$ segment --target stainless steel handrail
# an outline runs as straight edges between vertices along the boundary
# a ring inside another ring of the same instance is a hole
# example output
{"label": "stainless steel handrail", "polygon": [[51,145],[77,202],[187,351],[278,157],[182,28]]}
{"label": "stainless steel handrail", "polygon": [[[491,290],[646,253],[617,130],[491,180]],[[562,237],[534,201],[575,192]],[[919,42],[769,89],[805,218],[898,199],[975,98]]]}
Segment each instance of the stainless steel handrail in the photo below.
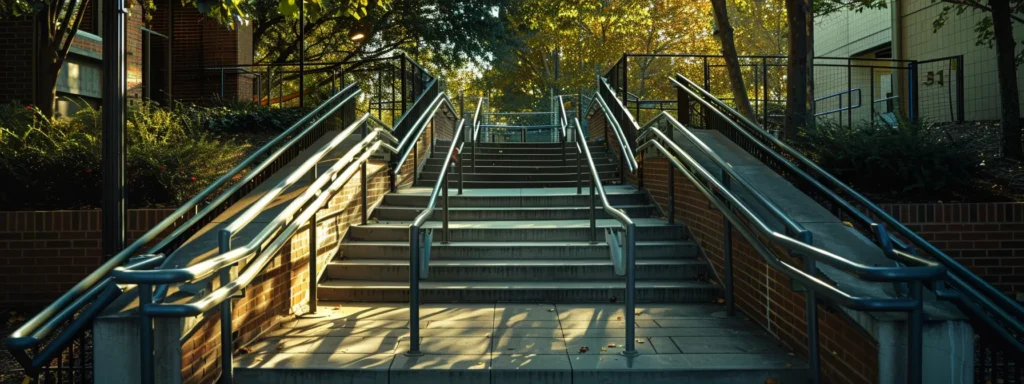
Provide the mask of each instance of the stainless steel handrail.
{"label": "stainless steel handrail", "polygon": [[401,142],[396,147],[402,152],[398,154],[399,160],[394,164],[396,174],[412,152],[415,146],[409,144],[417,142],[425,130],[428,122],[436,113],[440,106],[444,105],[457,115],[457,111],[447,96],[444,92],[439,92],[424,111],[418,118],[409,134],[402,138]]}
{"label": "stainless steel handrail", "polygon": [[[248,243],[237,249],[230,249],[230,241],[220,243],[220,255],[186,268],[138,271],[119,268],[111,273],[116,282],[137,284],[141,309],[140,318],[142,357],[142,383],[154,383],[153,339],[151,317],[182,317],[195,316],[206,312],[219,304],[221,315],[221,353],[222,377],[232,378],[231,298],[249,284],[299,227],[310,223],[311,233],[315,227],[313,216],[354,174],[378,149],[384,148],[394,153],[397,149],[385,143],[385,139],[394,142],[398,141],[386,131],[378,128],[373,130],[353,148],[338,160],[322,175],[316,178],[306,190],[292,201]],[[220,287],[194,303],[182,304],[165,304],[152,302],[152,284],[165,284],[193,282],[220,272]],[[230,266],[243,262],[255,255],[239,276],[233,280],[230,275]],[[316,257],[315,245],[311,245],[310,257],[311,261]],[[311,287],[315,287],[315,270],[311,269]],[[347,131],[367,121],[361,118],[359,123],[354,123]],[[304,175],[306,171],[296,170],[291,175]],[[315,296],[311,294],[311,307],[315,307]],[[268,247],[261,246],[272,239]]]}
{"label": "stainless steel handrail", "polygon": [[[652,126],[648,126],[647,130],[657,137],[639,146],[638,152],[652,147],[665,155],[670,164],[688,177],[696,188],[727,218],[729,232],[734,228],[741,233],[769,265],[786,275],[800,282],[807,288],[806,305],[808,343],[812,381],[817,382],[820,378],[820,356],[818,352],[817,293],[848,308],[869,311],[909,311],[908,332],[909,345],[908,366],[910,372],[920,372],[922,366],[923,308],[922,283],[940,278],[945,272],[945,268],[935,263],[909,255],[903,255],[904,261],[923,266],[917,267],[875,267],[859,264],[811,245],[804,239],[798,240],[772,230],[766,223],[729,190],[728,184],[724,184],[711,175],[700,163],[679,147],[667,136]],[[909,282],[910,298],[885,298],[855,297],[815,277],[815,262],[823,262],[859,278],[870,281]],[[762,243],[758,236],[748,225],[773,244],[803,257],[805,264],[803,271],[784,262]],[[723,253],[727,295],[731,295],[732,287],[731,250]],[[668,114],[661,114],[658,119],[667,119],[675,125],[682,125]],[[725,247],[731,248],[731,240],[725,236]],[[920,376],[911,375],[911,381],[919,381]],[[689,168],[684,166],[676,157],[684,159]],[[672,150],[667,149],[656,140],[663,142]],[[670,185],[669,194],[673,193]],[[716,193],[725,198],[717,197]]]}
{"label": "stainless steel handrail", "polygon": [[[89,302],[81,299],[89,295],[96,296],[105,289],[99,286],[112,284],[109,274],[147,244],[173,225],[178,219],[191,212],[196,213],[150,249],[146,254],[153,254],[174,242],[183,234],[212,212],[217,207],[264,170],[313,130],[318,124],[306,124],[330,106],[346,104],[362,91],[353,84],[344,88],[294,123],[286,130],[242,161],[165,218],[127,247],[113,256],[60,297],[11,333],[5,343],[23,367],[34,366],[33,361],[40,362],[42,355],[30,359],[23,349],[35,347],[43,339],[50,335],[56,327],[43,327],[44,324],[59,323],[70,319],[75,312],[65,310],[79,305],[79,310]],[[200,210],[199,206],[210,196],[251,166],[263,155],[267,156],[259,165],[245,173],[243,177]],[[273,147],[285,141],[289,141],[268,155]]]}
{"label": "stainless steel handrail", "polygon": [[[596,242],[596,217],[594,211],[596,205],[594,199],[596,191],[601,203],[603,210],[621,224],[626,234],[624,247],[626,256],[622,261],[625,272],[625,293],[626,297],[625,314],[626,331],[624,355],[633,356],[638,354],[635,348],[635,309],[636,305],[635,272],[636,230],[635,224],[623,210],[613,207],[608,200],[602,184],[601,179],[586,141],[575,140],[577,151],[583,155],[587,162],[591,179],[590,188],[590,209],[591,242]],[[575,128],[577,137],[582,137],[583,131],[578,119],[574,119]]]}
{"label": "stainless steel handrail", "polygon": [[[421,274],[426,276],[429,268],[429,259],[420,257],[420,229],[427,219],[433,215],[439,193],[443,195],[444,201],[442,223],[442,241],[446,243],[450,240],[449,227],[449,193],[448,171],[457,143],[462,138],[465,122],[464,118],[459,120],[452,143],[449,148],[425,208],[413,221],[409,228],[410,254],[410,335],[409,342],[410,348],[407,354],[413,356],[421,355],[419,335],[419,282]],[[429,249],[431,240],[430,236],[424,240],[424,247]],[[460,186],[460,195],[461,189],[462,162],[459,160]]]}
{"label": "stainless steel handrail", "polygon": [[[612,113],[611,109],[600,95],[600,90],[595,93],[595,98],[604,111],[607,119],[611,124],[618,140],[625,145],[624,153],[635,154],[633,147],[636,145],[628,139],[621,125]],[[629,111],[615,95],[616,94],[605,78],[598,78],[598,86],[606,89],[615,101],[617,105],[623,112],[627,116],[627,120],[635,125],[639,132],[639,126],[633,119]],[[626,161],[629,166],[630,172],[635,172],[638,167],[636,159],[632,156],[626,156]]]}
{"label": "stainless steel handrail", "polygon": [[[868,199],[833,176],[799,152],[772,135],[767,133],[752,121],[725,104],[718,101],[709,93],[682,75],[677,74],[675,79],[670,79],[679,87],[692,94],[695,89],[702,97],[695,96],[698,102],[706,103],[708,107],[717,112],[724,110],[736,120],[744,124],[747,130],[736,126],[737,131],[804,180],[810,183],[849,214],[865,225],[875,224],[874,220],[833,191],[838,190],[879,218],[896,233],[908,240],[947,268],[947,272],[955,278],[950,281],[957,289],[971,295],[970,300],[1001,310],[995,313],[1000,314],[1003,324],[1014,329],[1018,335],[1024,334],[1024,326],[1020,323],[1024,317],[1024,307],[999,291],[933,245],[919,236]],[[790,160],[768,147],[763,141],[766,140],[784,151],[786,155],[824,180],[829,186],[827,187]],[[889,250],[907,252],[911,249],[895,237],[885,236],[895,249],[890,246]],[[1006,341],[1019,352],[1024,353],[1024,344],[1015,338]],[[762,140],[749,133],[748,129],[758,133]],[[712,106],[706,99],[710,100],[716,105]],[[676,79],[685,82],[686,87]],[[879,244],[885,250],[884,244]],[[955,299],[955,295],[948,296]],[[733,121],[723,115],[727,120]]]}
{"label": "stainless steel handrail", "polygon": [[[786,233],[794,235],[798,238],[809,238],[810,234],[802,225],[783,212],[780,207],[761,193],[745,178],[736,173],[735,169],[710,148],[692,132],[666,112],[662,112],[641,128],[637,141],[639,142],[654,132],[662,133],[656,128],[659,121],[668,121],[672,129],[680,132],[686,140],[690,142],[715,164],[719,167],[723,174],[729,176],[726,180],[734,180],[751,193],[758,202],[768,209],[771,214],[782,223],[786,230]],[[670,206],[668,214],[669,222],[674,221],[674,213]]]}
{"label": "stainless steel handrail", "polygon": [[[482,123],[482,117],[484,117],[483,110],[484,101],[488,99],[482,96],[477,104],[471,123],[470,143],[472,147],[472,151],[471,172],[475,172],[476,168],[478,140],[480,130],[480,126]],[[461,153],[461,146],[460,151]]]}

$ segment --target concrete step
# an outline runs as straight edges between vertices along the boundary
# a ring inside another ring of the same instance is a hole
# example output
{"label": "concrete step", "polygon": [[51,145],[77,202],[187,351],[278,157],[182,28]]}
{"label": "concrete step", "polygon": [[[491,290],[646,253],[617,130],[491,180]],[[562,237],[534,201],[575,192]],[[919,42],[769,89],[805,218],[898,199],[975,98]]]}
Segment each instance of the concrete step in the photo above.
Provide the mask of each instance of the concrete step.
{"label": "concrete step", "polygon": [[[591,232],[589,220],[548,220],[533,222],[509,221],[467,222],[450,221],[451,242],[528,242],[547,241],[554,242],[589,241]],[[410,222],[387,222],[352,226],[348,233],[348,241],[389,241],[408,240]],[[682,240],[686,232],[682,224],[671,224],[657,219],[635,218],[637,241],[664,240]],[[598,240],[603,240],[603,228],[621,228],[620,222],[614,220],[604,219],[596,222]],[[440,229],[442,223],[437,221],[426,222],[424,228]],[[440,232],[435,230],[435,236],[440,239]]]}
{"label": "concrete step", "polygon": [[[563,188],[576,187],[576,180],[570,181],[545,181],[541,182],[525,181],[463,181],[463,188]],[[433,187],[436,180],[418,180],[413,185],[417,187]],[[602,185],[618,185],[619,181],[617,177],[602,180]],[[451,188],[457,188],[459,185],[457,178],[454,178],[448,182]],[[589,186],[589,180],[585,179],[581,182],[584,187]]]}
{"label": "concrete step", "polygon": [[[479,162],[489,160],[510,160],[514,161],[533,160],[563,161],[563,157],[568,161],[574,161],[574,156],[565,156],[555,153],[530,153],[518,154],[496,153],[478,153],[474,156],[472,153],[464,152],[458,157],[466,161],[470,161],[475,157]],[[610,157],[609,152],[592,152],[591,155],[596,160],[599,158]],[[432,159],[442,159],[447,152],[438,152],[437,155],[429,157]]]}
{"label": "concrete step", "polygon": [[[560,157],[546,159],[538,158],[500,158],[484,159],[480,158],[476,162],[477,167],[489,166],[504,167],[541,167],[564,166],[575,165],[575,157],[568,157],[564,160]],[[612,156],[594,156],[595,166],[610,165],[618,166],[617,160],[613,160]],[[440,158],[430,158],[426,160],[426,166],[439,166],[443,164],[444,159]],[[472,156],[462,158],[464,168],[471,168],[472,160]]]}
{"label": "concrete step", "polygon": [[[560,146],[550,147],[535,147],[528,145],[524,145],[520,147],[485,147],[481,146],[476,148],[477,154],[540,154],[555,155],[566,154],[572,156],[576,155],[576,146],[571,143],[567,143],[564,149]],[[597,145],[592,145],[588,147],[592,153],[594,153],[606,151],[606,147]],[[462,147],[463,154],[472,154],[473,148],[471,145],[467,144]],[[437,152],[446,153],[449,147],[448,145],[437,145]]]}
{"label": "concrete step", "polygon": [[[431,260],[493,260],[526,259],[578,260],[589,259],[602,259],[610,257],[608,245],[602,237],[598,243],[580,242],[500,242],[496,241],[478,242],[459,242],[441,243],[438,238],[431,246]],[[370,259],[382,259],[409,261],[409,244],[406,235],[406,240],[390,241],[345,241],[340,245],[339,254],[345,259],[353,260]],[[685,240],[673,241],[638,241],[636,245],[636,260],[659,259],[686,259],[699,257],[699,251],[695,242]]]}
{"label": "concrete step", "polygon": [[[450,221],[480,221],[503,220],[558,220],[589,219],[591,209],[585,206],[566,207],[449,207]],[[380,206],[374,210],[372,216],[381,221],[412,221],[422,212],[424,208]],[[654,205],[631,205],[616,207],[624,210],[630,218],[646,217],[654,217],[660,213]],[[608,219],[613,218],[599,206],[593,210],[596,218],[601,219]],[[430,220],[442,220],[442,208],[435,208]],[[443,205],[443,201],[438,203]]]}
{"label": "concrete step", "polygon": [[[426,280],[420,283],[421,301],[426,302],[476,303],[517,302],[539,303],[550,302],[572,303],[589,302],[621,302],[625,296],[623,277],[618,279],[562,282],[540,281],[454,282]],[[320,300],[353,301],[405,302],[409,300],[409,283],[385,281],[350,281],[326,279],[319,283],[318,294]],[[710,302],[717,298],[719,289],[713,284],[694,281],[662,280],[641,280],[636,283],[636,297],[638,302],[651,303]]]}
{"label": "concrete step", "polygon": [[[468,163],[463,163],[464,173],[501,174],[514,173],[548,174],[569,173],[573,173],[577,172],[575,157],[570,157],[567,165],[539,166],[534,165],[530,166],[516,165],[509,164],[494,166],[477,164],[474,168]],[[595,164],[599,172],[617,172],[617,165],[610,163],[603,163],[599,165]],[[435,173],[440,172],[442,164],[440,163],[434,165],[425,165],[421,171]],[[589,172],[589,167],[581,161],[580,172],[584,173]]]}
{"label": "concrete step", "polygon": [[[453,195],[448,198],[452,207],[503,207],[511,209],[522,207],[539,207],[586,206],[590,203],[589,190],[584,190],[582,194],[576,194],[574,188],[568,194],[522,195],[517,191],[515,195],[497,195],[493,196],[471,195],[471,191],[466,191],[464,195]],[[429,201],[429,190],[428,193],[418,194],[405,193],[389,194],[384,196],[382,207],[417,207],[422,209]],[[610,203],[614,206],[635,205],[644,205],[648,204],[646,195],[638,192],[623,192],[617,191],[613,188],[606,188],[606,194]]]}
{"label": "concrete step", "polygon": [[[464,182],[478,182],[482,181],[491,182],[551,182],[570,181],[575,182],[579,176],[575,172],[571,173],[532,173],[524,169],[518,171],[527,171],[524,173],[476,173],[467,172],[464,168],[462,177]],[[418,181],[436,181],[441,174],[437,172],[420,172]],[[602,179],[614,179],[618,174],[613,171],[608,172],[600,172],[599,175]],[[456,171],[450,171],[449,176],[450,180],[457,180],[459,176]],[[584,179],[589,178],[589,172],[585,170],[581,173]]]}
{"label": "concrete step", "polygon": [[[431,260],[430,264],[429,279],[439,281],[576,281],[583,280],[614,279],[618,278],[608,257],[600,259],[585,259],[569,260],[547,259],[465,260]],[[332,261],[327,268],[327,278],[354,281],[374,280],[407,282],[409,278],[409,260],[379,259],[342,259]],[[709,269],[705,261],[697,259],[645,259],[637,261],[636,275],[638,279],[659,280],[691,280],[707,276]]]}

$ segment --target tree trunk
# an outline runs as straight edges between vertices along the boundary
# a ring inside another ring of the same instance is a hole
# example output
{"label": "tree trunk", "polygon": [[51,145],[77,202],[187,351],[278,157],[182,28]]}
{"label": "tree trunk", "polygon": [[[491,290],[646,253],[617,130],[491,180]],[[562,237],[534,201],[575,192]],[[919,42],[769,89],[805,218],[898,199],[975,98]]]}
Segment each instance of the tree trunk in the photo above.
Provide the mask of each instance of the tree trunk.
{"label": "tree trunk", "polygon": [[784,128],[784,135],[788,138],[795,137],[799,128],[805,126],[808,118],[807,97],[807,70],[808,66],[806,0],[786,0],[786,6],[789,29],[788,34],[788,55],[786,97],[786,112]]}
{"label": "tree trunk", "polygon": [[1022,131],[1020,123],[1020,109],[1016,70],[1015,49],[1010,8],[1007,0],[989,0],[993,21],[994,35],[996,42],[996,56],[999,84],[1001,111],[1002,143],[1002,150],[1005,157],[1017,159],[1022,159]]}
{"label": "tree trunk", "polygon": [[723,56],[726,63],[729,78],[734,99],[734,103],[740,113],[753,121],[755,118],[745,87],[734,41],[734,32],[728,19],[728,15],[725,0],[712,0],[715,21],[718,27],[718,35],[721,46]]}
{"label": "tree trunk", "polygon": [[54,63],[53,39],[50,35],[51,22],[50,15],[50,6],[45,4],[42,9],[36,12],[34,25],[35,31],[34,50],[36,70],[34,82],[33,103],[41,115],[48,117],[53,117],[57,79],[60,67]]}

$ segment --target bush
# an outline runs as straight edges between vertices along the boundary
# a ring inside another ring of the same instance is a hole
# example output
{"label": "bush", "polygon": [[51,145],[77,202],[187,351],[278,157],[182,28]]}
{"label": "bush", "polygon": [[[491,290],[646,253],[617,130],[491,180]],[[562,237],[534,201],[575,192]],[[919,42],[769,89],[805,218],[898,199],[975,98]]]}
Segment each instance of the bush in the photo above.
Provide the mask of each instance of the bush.
{"label": "bush", "polygon": [[240,100],[235,101],[223,100],[216,100],[211,107],[205,107],[193,105],[177,106],[176,114],[182,117],[182,122],[189,130],[204,131],[222,135],[253,134],[273,134],[281,132],[303,116],[301,110],[297,108],[276,108],[266,107],[250,101]]}
{"label": "bush", "polygon": [[889,201],[931,200],[949,198],[970,189],[972,184],[971,174],[978,162],[963,142],[958,142],[943,134],[939,128],[931,125],[918,125],[901,122],[896,128],[885,125],[865,124],[846,127],[830,124],[820,124],[803,130],[795,140],[796,146],[826,170],[855,189]]}
{"label": "bush", "polygon": [[[0,107],[0,176],[6,183],[0,194],[0,209],[67,209],[100,206],[101,182],[100,164],[102,153],[100,111],[86,107],[71,117],[50,120],[21,105],[10,104]],[[229,139],[224,139],[186,123],[191,118],[144,103],[130,103],[128,109],[126,195],[130,207],[175,206],[188,200],[241,160],[249,145]]]}

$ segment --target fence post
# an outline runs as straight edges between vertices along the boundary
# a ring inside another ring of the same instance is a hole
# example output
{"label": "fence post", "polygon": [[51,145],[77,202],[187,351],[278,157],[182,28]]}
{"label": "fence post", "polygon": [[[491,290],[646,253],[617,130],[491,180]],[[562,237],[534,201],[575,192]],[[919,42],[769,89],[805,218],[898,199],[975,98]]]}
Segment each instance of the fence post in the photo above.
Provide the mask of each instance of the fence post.
{"label": "fence post", "polygon": [[152,285],[146,284],[137,285],[139,300],[140,342],[141,378],[140,382],[144,384],[151,384],[155,383],[154,340],[152,317],[147,314],[145,310],[146,306],[152,303]]}
{"label": "fence post", "polygon": [[674,213],[675,209],[675,195],[674,170],[672,162],[671,162],[666,154],[667,175],[668,191],[668,221],[671,225],[675,223]]}
{"label": "fence post", "polygon": [[964,55],[959,55],[954,62],[957,63],[956,69],[957,105],[957,122],[961,123],[965,121],[964,110]]}
{"label": "fence post", "polygon": [[[690,124],[690,111],[689,106],[690,102],[688,93],[687,93],[681,88],[677,88],[677,116],[679,121],[685,124]],[[671,133],[671,129],[669,129],[670,135]]]}
{"label": "fence post", "polygon": [[[232,310],[231,296],[224,299],[220,304],[220,334],[221,352],[221,383],[229,384],[233,382]],[[231,247],[231,239],[232,233],[226,230],[222,230],[218,232],[219,238],[219,252],[222,254],[229,252]],[[220,271],[219,275],[220,286],[223,287],[227,285],[231,282],[231,267],[229,266]]]}
{"label": "fence post", "polygon": [[367,209],[368,211],[367,204],[367,162],[363,161],[361,168],[361,223],[366,226],[368,218]]}
{"label": "fence post", "polygon": [[420,348],[419,325],[419,276],[420,272],[419,259],[419,243],[420,237],[418,225],[411,225],[410,230],[410,304],[409,310],[410,316],[410,336],[409,341],[410,347],[406,354],[408,356],[421,356]]}
{"label": "fence post", "polygon": [[[735,316],[733,275],[732,240],[732,223],[723,215],[723,265],[725,292],[725,296],[726,312],[729,317]],[[731,178],[724,169],[720,172],[723,185],[727,190],[731,189]],[[727,209],[731,209],[730,203],[726,202],[725,205]]]}
{"label": "fence post", "polygon": [[909,98],[908,102],[909,118],[912,123],[916,123],[918,118],[917,113],[918,98],[917,91],[917,61],[912,61],[908,63],[908,94]]}
{"label": "fence post", "polygon": [[762,126],[767,127],[769,118],[769,107],[770,95],[769,91],[768,74],[769,73],[766,58],[762,58],[762,67],[763,75],[762,73],[763,90],[764,98],[763,119]]}
{"label": "fence post", "polygon": [[922,298],[922,281],[914,281],[909,284],[909,293],[911,297],[915,302],[915,308],[909,314],[907,323],[908,327],[908,369],[907,382],[913,384],[920,384],[922,381],[923,371],[922,357],[923,353],[923,324],[924,318]]}

